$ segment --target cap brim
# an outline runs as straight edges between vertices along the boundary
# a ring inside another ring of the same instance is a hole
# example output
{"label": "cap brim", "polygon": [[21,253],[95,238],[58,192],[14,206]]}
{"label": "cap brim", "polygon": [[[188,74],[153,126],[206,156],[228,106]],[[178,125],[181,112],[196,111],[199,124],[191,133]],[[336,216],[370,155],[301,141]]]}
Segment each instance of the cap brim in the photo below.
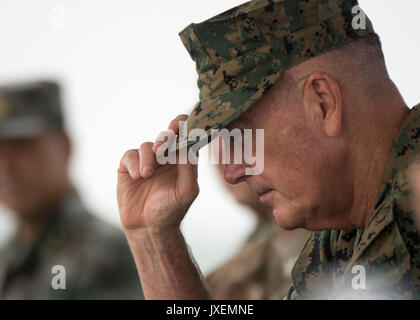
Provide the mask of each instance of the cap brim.
{"label": "cap brim", "polygon": [[[175,146],[176,151],[180,150],[186,147],[191,147],[199,142],[201,147],[207,144],[218,135],[212,135],[212,129],[221,129],[225,127],[235,120],[262,98],[265,93],[274,85],[281,76],[283,72],[278,72],[266,77],[261,80],[256,88],[243,87],[221,95],[198,102],[189,116],[187,120],[187,126],[185,132],[181,132]],[[195,129],[205,130],[206,134],[196,139],[189,134]]]}

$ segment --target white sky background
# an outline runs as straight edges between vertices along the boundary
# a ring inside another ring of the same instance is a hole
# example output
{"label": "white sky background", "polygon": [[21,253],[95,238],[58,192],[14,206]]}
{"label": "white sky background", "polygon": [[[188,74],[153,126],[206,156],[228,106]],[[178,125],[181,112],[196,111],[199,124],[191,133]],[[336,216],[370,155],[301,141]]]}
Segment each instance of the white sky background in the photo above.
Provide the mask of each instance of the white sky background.
{"label": "white sky background", "polygon": [[[69,130],[74,142],[72,173],[75,183],[88,207],[103,219],[120,226],[115,196],[116,172],[120,158],[126,149],[138,147],[141,142],[153,140],[158,133],[166,128],[170,120],[180,113],[188,113],[198,99],[195,66],[178,37],[178,32],[192,22],[200,22],[244,2],[243,0],[182,0],[150,1],[128,0],[36,0],[0,0],[0,83],[48,76],[60,79],[64,87],[64,99]],[[200,196],[191,208],[184,223],[184,232],[198,262],[204,272],[209,271],[229,257],[238,248],[253,226],[254,220],[244,208],[237,206],[222,188],[215,170],[204,164],[199,170]],[[417,23],[420,4],[418,0],[385,1],[381,0],[360,0],[360,3],[372,20],[376,30],[382,39],[389,71],[409,106],[420,103],[420,48]],[[6,214],[0,214],[0,240],[10,233],[12,223]],[[60,28],[57,12],[65,9],[65,27]]]}

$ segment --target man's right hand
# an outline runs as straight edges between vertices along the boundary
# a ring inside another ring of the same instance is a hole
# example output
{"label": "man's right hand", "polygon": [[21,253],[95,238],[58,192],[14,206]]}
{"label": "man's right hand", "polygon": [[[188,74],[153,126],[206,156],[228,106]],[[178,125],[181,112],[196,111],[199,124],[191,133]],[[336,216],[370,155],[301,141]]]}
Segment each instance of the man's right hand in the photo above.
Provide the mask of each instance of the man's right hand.
{"label": "man's right hand", "polygon": [[[144,295],[147,299],[208,299],[209,295],[193,262],[179,227],[182,220],[199,191],[197,180],[197,165],[191,164],[172,164],[160,165],[157,161],[157,152],[163,152],[160,147],[165,141],[158,141],[154,143],[149,142],[143,143],[139,149],[127,151],[121,160],[118,175],[117,195],[120,217],[141,279]],[[173,135],[179,131],[179,122],[186,119],[187,115],[181,115],[172,121],[169,127]]]}
{"label": "man's right hand", "polygon": [[[172,164],[160,165],[155,158],[159,148],[164,142],[158,140],[154,143],[150,142],[143,143],[140,148],[127,151],[121,160],[118,174],[117,197],[121,221],[127,233],[142,229],[153,231],[164,232],[169,229],[178,228],[188,209],[199,193],[197,178],[197,165],[191,164]],[[187,115],[179,115],[170,124],[167,130],[172,130],[174,135],[179,132],[179,121],[186,121]]]}

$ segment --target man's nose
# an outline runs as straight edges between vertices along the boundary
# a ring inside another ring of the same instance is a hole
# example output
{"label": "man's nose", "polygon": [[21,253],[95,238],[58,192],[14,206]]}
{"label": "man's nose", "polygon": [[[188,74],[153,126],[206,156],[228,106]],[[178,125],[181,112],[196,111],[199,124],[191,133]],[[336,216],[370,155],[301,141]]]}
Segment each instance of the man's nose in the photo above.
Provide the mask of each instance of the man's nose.
{"label": "man's nose", "polygon": [[244,181],[246,177],[245,170],[245,168],[248,166],[244,164],[226,164],[224,168],[224,177],[225,181],[231,184],[236,184]]}

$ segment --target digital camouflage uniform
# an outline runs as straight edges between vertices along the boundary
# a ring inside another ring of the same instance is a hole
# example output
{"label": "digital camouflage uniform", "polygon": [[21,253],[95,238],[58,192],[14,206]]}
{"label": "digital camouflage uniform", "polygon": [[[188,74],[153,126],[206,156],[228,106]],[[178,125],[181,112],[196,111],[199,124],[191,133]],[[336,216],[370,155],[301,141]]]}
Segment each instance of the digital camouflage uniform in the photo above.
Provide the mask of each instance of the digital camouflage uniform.
{"label": "digital camouflage uniform", "polygon": [[[420,105],[414,107],[402,127],[388,159],[379,196],[373,213],[366,228],[362,230],[341,231],[336,230],[313,232],[307,241],[292,271],[293,285],[288,295],[288,299],[308,299],[312,298],[323,299],[347,298],[402,299],[420,299],[420,237],[415,220],[415,216],[410,201],[410,191],[407,173],[409,167],[420,149]],[[352,281],[358,272],[352,273],[354,266],[362,266],[366,271],[366,290],[353,290]]]}
{"label": "digital camouflage uniform", "polygon": [[[255,0],[234,8],[198,24],[191,24],[180,33],[182,41],[195,63],[198,76],[199,100],[187,120],[187,126],[181,130],[175,148],[179,149],[196,144],[199,148],[216,136],[212,134],[212,129],[221,129],[236,119],[263,97],[287,69],[353,41],[374,33],[372,23],[359,8],[357,0]],[[416,151],[419,132],[417,107],[415,107],[401,132],[389,160],[378,202],[369,224],[365,230],[314,232],[308,240],[293,270],[293,286],[287,297],[291,299],[300,298],[420,298],[419,287],[419,238],[408,202],[409,193],[406,181],[405,170]],[[366,271],[366,290],[353,290],[352,281],[362,266]],[[194,129],[203,129],[205,134],[198,137]]]}
{"label": "digital camouflage uniform", "polygon": [[260,221],[255,230],[243,246],[235,256],[226,263],[206,277],[205,282],[213,299],[232,300],[241,300],[282,299],[287,293],[291,284],[291,270],[302,247],[306,238],[308,237],[308,232],[303,230],[298,230],[290,234],[279,236],[279,228],[274,221]]}
{"label": "digital camouflage uniform", "polygon": [[[85,209],[76,193],[71,193],[64,198],[51,216],[47,224],[32,245],[22,247],[12,240],[0,251],[0,299],[139,299],[143,297],[134,261],[123,233],[115,227],[110,226],[96,218]],[[65,269],[66,289],[52,289],[52,278],[58,274],[52,274],[52,267],[61,264]]]}

